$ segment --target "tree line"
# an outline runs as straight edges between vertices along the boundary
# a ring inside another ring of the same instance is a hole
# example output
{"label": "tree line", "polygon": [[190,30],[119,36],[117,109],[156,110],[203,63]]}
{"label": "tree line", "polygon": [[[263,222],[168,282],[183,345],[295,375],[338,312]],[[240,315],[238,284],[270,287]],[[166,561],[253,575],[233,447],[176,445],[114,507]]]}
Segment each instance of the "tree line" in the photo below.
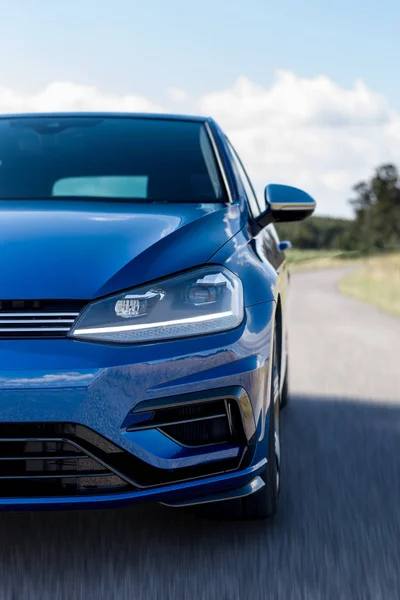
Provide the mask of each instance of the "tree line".
{"label": "tree line", "polygon": [[315,216],[302,222],[277,224],[277,230],[281,239],[289,239],[295,248],[304,249],[332,249],[354,251],[365,253],[373,251],[396,249],[400,248],[400,177],[397,168],[390,163],[377,168],[373,176],[369,180],[357,183],[353,188],[353,196],[349,201],[354,211],[354,220]]}

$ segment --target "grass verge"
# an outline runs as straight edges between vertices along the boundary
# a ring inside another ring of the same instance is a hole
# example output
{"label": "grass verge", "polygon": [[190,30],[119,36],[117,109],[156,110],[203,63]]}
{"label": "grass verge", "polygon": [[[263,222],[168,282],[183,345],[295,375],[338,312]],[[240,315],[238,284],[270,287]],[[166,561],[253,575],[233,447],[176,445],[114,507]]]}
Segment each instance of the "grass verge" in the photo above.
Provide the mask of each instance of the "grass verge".
{"label": "grass verge", "polygon": [[290,267],[291,271],[306,270],[323,269],[340,266],[344,266],[352,264],[355,259],[352,254],[337,250],[333,251],[323,250],[302,250],[292,249],[287,252],[287,260]]}
{"label": "grass verge", "polygon": [[362,261],[360,270],[351,273],[344,277],[340,283],[339,288],[342,293],[374,305],[389,312],[400,316],[400,253],[371,257]]}

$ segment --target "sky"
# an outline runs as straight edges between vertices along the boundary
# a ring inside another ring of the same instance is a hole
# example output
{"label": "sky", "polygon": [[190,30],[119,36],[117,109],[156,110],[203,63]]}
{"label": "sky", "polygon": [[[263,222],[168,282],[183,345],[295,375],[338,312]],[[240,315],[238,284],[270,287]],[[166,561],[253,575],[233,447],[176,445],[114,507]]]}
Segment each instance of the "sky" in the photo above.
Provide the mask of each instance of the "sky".
{"label": "sky", "polygon": [[55,110],[117,110],[203,114],[213,116],[225,130],[239,153],[260,194],[267,183],[284,183],[301,187],[317,198],[319,214],[351,217],[349,201],[354,183],[372,176],[376,166],[392,161],[400,166],[400,78],[398,74],[400,2],[387,0],[381,9],[377,0],[298,1],[240,0],[71,0],[67,2],[44,0],[0,0],[0,112]]}

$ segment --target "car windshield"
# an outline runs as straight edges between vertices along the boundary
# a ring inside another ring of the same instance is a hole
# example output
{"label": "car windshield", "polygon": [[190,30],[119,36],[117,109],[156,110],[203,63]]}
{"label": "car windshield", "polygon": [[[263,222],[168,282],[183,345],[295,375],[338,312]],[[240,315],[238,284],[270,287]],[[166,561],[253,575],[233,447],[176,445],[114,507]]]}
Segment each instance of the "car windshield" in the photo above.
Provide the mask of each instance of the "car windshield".
{"label": "car windshield", "polygon": [[142,202],[180,202],[201,203],[226,201],[223,187],[212,147],[204,124],[196,121],[131,117],[17,117],[0,119],[0,199],[55,199],[60,198],[85,199],[96,198]]}

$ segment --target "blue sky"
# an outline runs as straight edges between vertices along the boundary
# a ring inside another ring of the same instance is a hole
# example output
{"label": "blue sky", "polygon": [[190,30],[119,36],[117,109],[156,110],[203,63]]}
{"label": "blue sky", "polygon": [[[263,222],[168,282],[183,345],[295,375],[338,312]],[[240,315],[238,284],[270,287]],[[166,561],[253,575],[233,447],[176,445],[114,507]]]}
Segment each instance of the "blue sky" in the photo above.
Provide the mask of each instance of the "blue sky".
{"label": "blue sky", "polygon": [[[400,37],[397,32],[400,19],[400,3],[388,0],[381,9],[376,1],[362,0],[328,2],[287,0],[272,3],[268,0],[150,0],[146,2],[134,0],[70,0],[63,2],[44,0],[0,0],[0,86],[17,94],[35,94],[57,80],[94,86],[106,94],[140,94],[160,106],[168,106],[167,88],[180,88],[196,98],[233,87],[239,76],[266,90],[273,85],[278,69],[292,73],[298,78],[311,81],[323,75],[342,90],[352,89],[355,81],[361,79],[373,94],[382,94],[391,110],[398,111],[400,106],[400,80],[396,68],[397,58],[400,54]],[[195,109],[205,104],[192,103],[188,108]],[[370,170],[374,155],[367,162]],[[392,158],[394,150],[392,146],[388,156]]]}
{"label": "blue sky", "polygon": [[387,95],[396,104],[400,104],[400,79],[396,71],[396,56],[400,56],[400,37],[398,33],[400,18],[400,4],[394,0],[386,0],[381,9],[377,0],[337,0],[333,2],[286,0],[275,2],[268,0],[150,0],[146,2],[134,0],[70,0],[63,2],[44,0],[1,0],[0,5],[0,45],[1,83],[21,89],[34,89],[54,79],[65,79],[94,84],[117,91],[126,91],[134,87],[159,98],[167,86],[182,87],[196,93],[229,85],[239,75],[245,75],[262,84],[269,83],[275,69],[289,69],[306,78],[324,73],[345,87],[360,76],[369,85]]}

